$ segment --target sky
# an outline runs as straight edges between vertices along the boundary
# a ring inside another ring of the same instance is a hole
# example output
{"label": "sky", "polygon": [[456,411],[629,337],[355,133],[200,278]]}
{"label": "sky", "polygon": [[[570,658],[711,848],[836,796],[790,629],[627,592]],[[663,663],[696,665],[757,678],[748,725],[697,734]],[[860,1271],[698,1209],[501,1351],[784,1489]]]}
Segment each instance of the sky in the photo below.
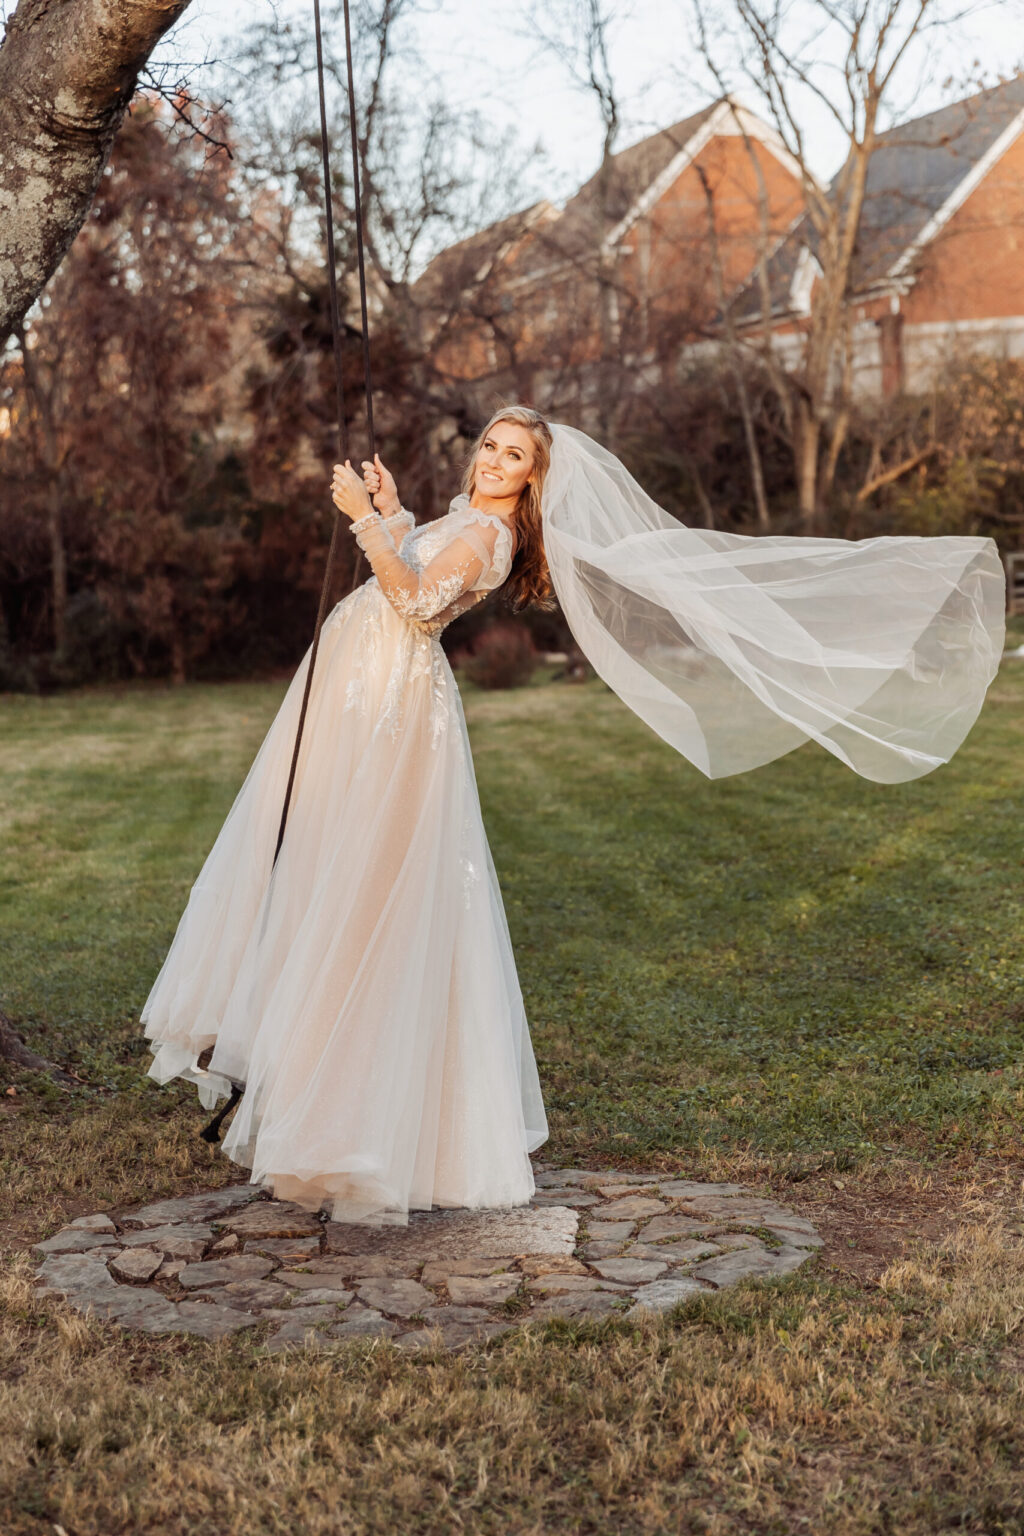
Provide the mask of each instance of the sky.
{"label": "sky", "polygon": [[[515,128],[525,145],[540,144],[544,154],[537,193],[561,202],[595,170],[600,156],[601,128],[593,101],[573,85],[564,67],[539,48],[522,0],[434,0],[419,24],[418,45],[425,67],[452,92],[459,92],[500,127]],[[693,45],[688,0],[607,0],[615,18],[612,30],[613,73],[624,108],[619,148],[688,116],[718,94],[714,81],[700,63]],[[1024,0],[935,0],[964,14],[949,28],[939,29],[902,71],[893,101],[899,116],[915,116],[970,93],[974,77],[989,83],[1024,66]],[[312,0],[194,0],[170,40],[176,56],[196,58],[214,54],[229,65],[233,45],[249,22],[275,15],[308,16],[312,32]],[[799,114],[808,135],[814,172],[827,181],[844,158],[844,137],[826,107],[805,92]],[[787,0],[796,24],[809,24],[814,0]],[[723,18],[732,9],[729,0],[710,0],[711,12]],[[739,96],[757,111],[757,94],[747,88]],[[827,49],[820,56],[827,72]]]}

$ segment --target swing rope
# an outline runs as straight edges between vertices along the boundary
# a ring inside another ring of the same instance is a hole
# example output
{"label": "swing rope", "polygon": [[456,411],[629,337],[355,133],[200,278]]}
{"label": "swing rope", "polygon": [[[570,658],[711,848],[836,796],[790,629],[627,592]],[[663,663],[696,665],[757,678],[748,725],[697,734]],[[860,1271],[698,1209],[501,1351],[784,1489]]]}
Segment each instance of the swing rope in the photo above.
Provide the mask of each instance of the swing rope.
{"label": "swing rope", "polygon": [[[320,10],[319,0],[313,1],[320,116],[330,304],[336,386],[339,462],[349,458],[349,439],[345,417],[341,327],[336,274],[333,213]],[[361,312],[365,408],[371,462],[376,452],[373,412],[372,383],[362,209],[349,0],[344,0],[344,11],[349,121],[352,160],[353,200]],[[315,664],[329,595],[340,517],[336,511],[325,569],[315,629],[273,861],[275,866],[284,838]],[[361,557],[357,555],[351,590],[355,590]]]}
{"label": "swing rope", "polygon": [[[327,260],[336,391],[337,431],[339,463],[349,459],[349,436],[345,414],[341,324],[337,285],[332,193],[321,23],[319,0],[313,0],[326,230]],[[373,411],[371,366],[360,171],[353,71],[353,56],[349,0],[343,2],[346,55],[349,127],[352,160],[353,204],[361,314],[365,407],[370,461],[376,453]],[[309,660],[272,865],[272,872],[282,848],[293,790],[315,665],[330,593],[341,516],[335,512]],[[209,1143],[219,1143],[221,1125],[239,1101],[246,1088],[234,1080],[227,1101],[199,1135]],[[351,591],[357,586],[362,556],[357,552]]]}

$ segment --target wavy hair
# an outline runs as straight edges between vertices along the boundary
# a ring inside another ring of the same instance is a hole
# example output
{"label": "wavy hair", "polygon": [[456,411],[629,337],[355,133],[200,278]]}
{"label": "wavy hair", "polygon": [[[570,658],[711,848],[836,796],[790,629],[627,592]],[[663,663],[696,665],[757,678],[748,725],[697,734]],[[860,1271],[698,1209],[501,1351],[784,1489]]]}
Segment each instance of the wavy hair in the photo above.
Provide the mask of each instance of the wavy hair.
{"label": "wavy hair", "polygon": [[462,491],[471,497],[475,488],[475,471],[478,455],[488,435],[499,422],[507,422],[523,428],[530,436],[534,451],[534,463],[530,480],[524,488],[515,507],[514,522],[517,536],[516,547],[509,573],[501,592],[511,610],[518,611],[531,605],[549,608],[554,606],[553,591],[543,543],[541,505],[544,480],[550,463],[552,433],[546,420],[532,408],[514,404],[499,409],[491,418],[473,445],[462,484]]}

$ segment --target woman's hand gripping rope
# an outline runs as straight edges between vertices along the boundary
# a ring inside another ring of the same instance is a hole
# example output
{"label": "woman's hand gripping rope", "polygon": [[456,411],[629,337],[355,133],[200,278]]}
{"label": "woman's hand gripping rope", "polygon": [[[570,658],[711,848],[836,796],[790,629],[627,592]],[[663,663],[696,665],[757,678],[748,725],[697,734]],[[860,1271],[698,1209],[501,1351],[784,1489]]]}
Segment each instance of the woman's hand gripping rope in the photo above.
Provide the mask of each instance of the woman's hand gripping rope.
{"label": "woman's hand gripping rope", "polygon": [[338,509],[354,523],[372,514],[375,510],[387,518],[402,510],[394,478],[381,461],[379,455],[375,455],[374,462],[362,461],[362,479],[352,467],[350,460],[334,466],[331,488],[333,501]]}

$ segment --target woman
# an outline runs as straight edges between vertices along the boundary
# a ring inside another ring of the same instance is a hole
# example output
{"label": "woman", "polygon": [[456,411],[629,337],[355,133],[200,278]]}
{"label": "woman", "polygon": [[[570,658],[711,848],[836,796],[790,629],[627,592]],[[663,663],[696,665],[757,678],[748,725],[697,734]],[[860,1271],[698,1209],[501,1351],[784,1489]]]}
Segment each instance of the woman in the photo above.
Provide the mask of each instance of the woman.
{"label": "woman", "polygon": [[[710,778],[746,771],[813,739],[861,775],[883,783],[916,778],[949,760],[971,727],[1000,661],[1006,581],[991,539],[890,537],[862,540],[740,536],[686,527],[656,506],[616,458],[583,434],[518,406],[497,413],[476,444],[463,490],[446,517],[414,529],[382,464],[336,467],[331,490],[372,565],[373,577],[334,609],[324,627],[286,835],[276,867],[272,855],[306,667],[300,669],[203,869],[142,1016],[155,1051],[151,1076],[192,1078],[209,1104],[234,1081],[247,1085],[224,1147],[275,1193],[349,1221],[406,1222],[410,1208],[525,1204],[535,1189],[528,1154],[547,1138],[547,1124],[499,891],[483,829],[460,700],[437,637],[454,617],[504,584],[515,605],[542,600],[553,586],[573,635],[601,676],[633,710]],[[197,1060],[213,1046],[208,1071]]]}
{"label": "woman", "polygon": [[[179,1075],[197,1082],[208,1104],[234,1081],[247,1085],[223,1148],[277,1195],[352,1222],[405,1222],[410,1209],[526,1204],[535,1190],[529,1154],[547,1138],[547,1123],[501,897],[482,822],[461,701],[438,638],[448,623],[502,585],[517,606],[543,599],[550,590],[541,542],[540,499],[552,438],[546,423],[532,410],[499,412],[475,446],[463,491],[444,518],[415,528],[379,458],[360,478],[348,464],[334,468],[333,497],[365,552],[374,575],[334,609],[324,623],[285,838],[275,867],[271,863],[307,665],[301,665],[199,877],[142,1017],[156,1056],[149,1072],[160,1082]],[[196,1061],[213,1046],[205,1072]]]}

